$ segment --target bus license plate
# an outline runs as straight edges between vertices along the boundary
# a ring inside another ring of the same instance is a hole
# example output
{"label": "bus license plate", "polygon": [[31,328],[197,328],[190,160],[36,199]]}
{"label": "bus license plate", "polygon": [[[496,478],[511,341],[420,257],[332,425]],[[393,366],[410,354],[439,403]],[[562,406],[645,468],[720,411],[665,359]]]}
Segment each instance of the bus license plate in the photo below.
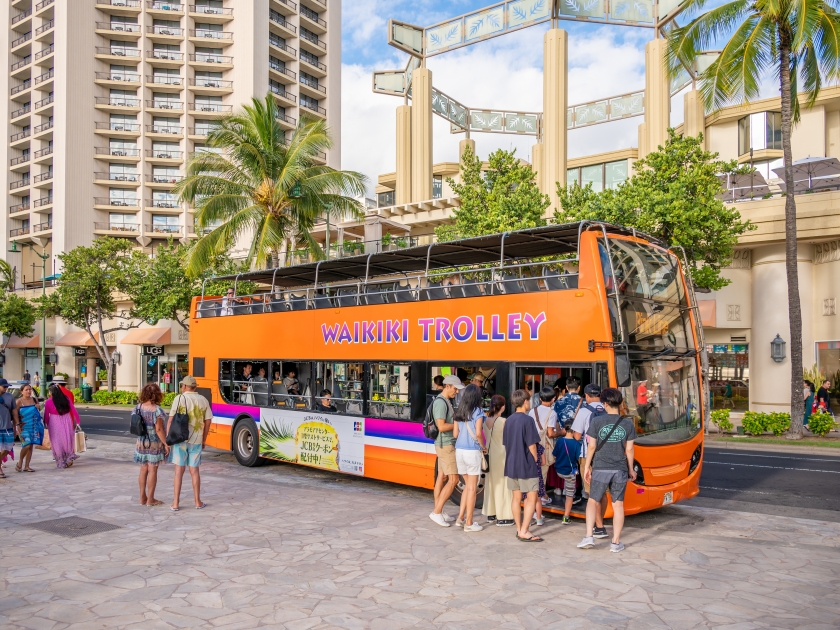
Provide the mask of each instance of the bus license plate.
{"label": "bus license plate", "polygon": [[673,491],[670,491],[665,493],[664,492],[662,505],[667,505],[673,503]]}

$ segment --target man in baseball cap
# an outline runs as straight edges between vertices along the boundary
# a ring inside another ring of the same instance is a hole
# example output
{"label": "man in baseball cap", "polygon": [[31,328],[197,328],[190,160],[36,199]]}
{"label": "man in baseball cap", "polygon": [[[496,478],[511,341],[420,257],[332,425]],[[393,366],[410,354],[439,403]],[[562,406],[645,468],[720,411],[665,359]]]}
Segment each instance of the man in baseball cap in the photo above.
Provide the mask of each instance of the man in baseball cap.
{"label": "man in baseball cap", "polygon": [[[600,400],[601,390],[600,386],[594,383],[585,385],[584,391],[586,402],[580,406],[573,423],[572,428],[575,439],[582,440],[581,456],[579,462],[579,469],[582,476],[588,448],[586,436],[592,418],[607,414],[606,410]],[[604,526],[603,515],[606,509],[607,502],[605,497],[595,519],[594,538],[607,538],[608,534]],[[582,498],[588,499],[590,488],[590,483],[583,479],[583,491]]]}
{"label": "man in baseball cap", "polygon": [[454,375],[447,375],[443,380],[443,389],[432,403],[432,414],[438,429],[439,433],[435,441],[435,448],[437,456],[438,475],[436,481],[434,491],[434,510],[428,517],[442,527],[449,527],[454,518],[442,512],[443,506],[452,494],[457,483],[458,477],[455,449],[455,439],[453,435],[454,423],[453,417],[454,411],[451,402],[464,386],[460,379]]}
{"label": "man in baseball cap", "polygon": [[179,500],[185,468],[189,468],[193,489],[196,509],[202,509],[207,506],[200,499],[200,476],[199,469],[202,452],[205,447],[213,416],[210,406],[206,398],[196,392],[197,380],[191,375],[187,375],[179,381],[183,392],[174,399],[167,426],[167,436],[173,419],[176,413],[186,413],[189,419],[189,436],[186,442],[172,445],[170,452],[170,463],[175,464],[174,485],[174,500],[171,507],[172,511],[180,510]]}

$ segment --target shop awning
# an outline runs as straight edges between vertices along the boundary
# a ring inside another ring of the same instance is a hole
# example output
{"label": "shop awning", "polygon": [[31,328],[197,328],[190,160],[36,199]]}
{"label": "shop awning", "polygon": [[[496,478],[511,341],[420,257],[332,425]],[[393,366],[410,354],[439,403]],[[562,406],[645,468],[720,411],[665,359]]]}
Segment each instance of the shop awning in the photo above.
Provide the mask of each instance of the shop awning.
{"label": "shop awning", "polygon": [[12,335],[6,347],[9,348],[40,348],[40,334],[36,334],[28,338],[22,338],[15,335]]}
{"label": "shop awning", "polygon": [[702,324],[705,327],[716,327],[716,300],[698,300],[697,304]]}
{"label": "shop awning", "polygon": [[[95,344],[86,331],[74,331],[66,334],[55,342],[55,346],[95,347]],[[95,333],[97,340],[99,339],[99,334]]]}
{"label": "shop awning", "polygon": [[165,345],[171,343],[171,328],[144,328],[142,329],[132,329],[121,341],[122,344],[142,345]]}

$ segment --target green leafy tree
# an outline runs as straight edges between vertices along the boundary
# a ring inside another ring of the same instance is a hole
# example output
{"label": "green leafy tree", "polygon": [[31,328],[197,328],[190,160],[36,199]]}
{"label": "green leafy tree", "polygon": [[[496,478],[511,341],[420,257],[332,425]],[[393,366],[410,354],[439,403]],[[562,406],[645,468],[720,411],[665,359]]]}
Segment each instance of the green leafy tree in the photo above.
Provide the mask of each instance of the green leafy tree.
{"label": "green leafy tree", "polygon": [[799,120],[800,106],[798,93],[800,82],[803,88],[807,108],[815,103],[824,81],[834,82],[840,77],[840,15],[836,10],[837,2],[829,0],[732,0],[703,12],[711,0],[687,0],[684,15],[698,15],[684,26],[672,30],[668,38],[667,63],[673,77],[684,67],[692,67],[699,54],[708,46],[722,47],[721,54],[700,76],[700,90],[708,110],[759,97],[762,77],[769,71],[778,78],[781,98],[782,141],[786,190],[785,208],[786,261],[791,342],[791,438],[801,439],[803,431],[804,408],[801,394],[802,352],[802,320],[798,281],[796,212],[791,143],[791,125]]}
{"label": "green leafy tree", "polygon": [[218,126],[209,133],[206,144],[214,150],[198,152],[189,160],[186,178],[175,187],[176,194],[195,207],[198,229],[211,229],[188,254],[189,272],[196,276],[211,266],[215,256],[225,251],[243,234],[253,235],[246,262],[263,266],[270,258],[274,266],[278,264],[280,252],[287,250],[289,239],[306,244],[317,255],[324,254],[309,232],[328,206],[337,215],[363,217],[363,207],[355,198],[366,193],[366,177],[358,172],[341,171],[314,163],[316,158],[332,146],[326,122],[303,117],[288,143],[277,119],[279,111],[273,95],[269,93],[263,101],[255,98],[243,110],[221,119]]}
{"label": "green leafy tree", "polygon": [[15,291],[16,270],[7,261],[0,259],[0,289],[7,291]]}
{"label": "green leafy tree", "polygon": [[36,317],[36,307],[25,299],[12,293],[0,294],[0,333],[8,338],[2,346],[4,352],[12,335],[20,337],[31,337],[33,333],[33,327]]}
{"label": "green leafy tree", "polygon": [[447,179],[448,184],[460,198],[460,207],[454,210],[454,224],[439,226],[436,230],[437,238],[442,241],[540,226],[545,224],[544,213],[550,204],[548,196],[541,193],[536,183],[536,175],[531,166],[517,159],[514,151],[497,150],[488,156],[488,169],[482,171],[482,161],[468,147],[464,152],[461,164],[461,180],[458,184],[452,178]]}
{"label": "green leafy tree", "polygon": [[107,371],[109,392],[113,387],[113,359],[107,348],[106,338],[108,334],[123,329],[138,327],[142,322],[132,309],[118,310],[117,297],[122,295],[137,304],[137,274],[148,261],[147,255],[135,250],[129,241],[122,239],[97,239],[90,247],[80,246],[58,256],[62,269],[55,291],[44,298],[38,298],[42,313],[49,317],[57,316],[87,332]]}
{"label": "green leafy tree", "polygon": [[718,173],[743,172],[734,161],[722,161],[702,147],[702,136],[697,138],[680,136],[670,129],[667,144],[634,163],[634,174],[618,188],[595,192],[589,184],[583,188],[577,185],[566,187],[558,184],[561,209],[555,213],[555,220],[560,223],[587,219],[603,221],[636,228],[684,250],[690,267],[689,271],[696,286],[717,291],[730,282],[721,275],[721,269],[730,263],[739,236],[754,228],[749,222],[742,220],[738,211],[727,206],[715,196],[722,192]]}
{"label": "green leafy tree", "polygon": [[[189,312],[193,298],[202,295],[202,285],[206,296],[222,295],[231,282],[211,279],[215,276],[231,275],[248,271],[243,263],[233,261],[226,252],[215,255],[206,271],[199,275],[187,273],[186,260],[194,243],[187,245],[175,243],[171,241],[156,248],[150,261],[134,258],[132,269],[134,275],[135,299],[133,315],[149,322],[156,322],[163,319],[175,320],[184,330],[189,330]],[[236,289],[241,295],[255,292],[257,285],[249,282],[239,282]]]}

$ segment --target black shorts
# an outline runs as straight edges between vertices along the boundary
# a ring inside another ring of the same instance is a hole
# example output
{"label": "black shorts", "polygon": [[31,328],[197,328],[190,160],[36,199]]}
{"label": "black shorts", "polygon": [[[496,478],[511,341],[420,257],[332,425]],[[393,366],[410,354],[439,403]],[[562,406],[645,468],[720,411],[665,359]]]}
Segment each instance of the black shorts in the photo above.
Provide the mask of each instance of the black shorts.
{"label": "black shorts", "polygon": [[600,501],[605,495],[608,489],[610,494],[612,502],[623,501],[627,483],[629,476],[626,470],[593,470],[591,479],[589,496],[596,501]]}

